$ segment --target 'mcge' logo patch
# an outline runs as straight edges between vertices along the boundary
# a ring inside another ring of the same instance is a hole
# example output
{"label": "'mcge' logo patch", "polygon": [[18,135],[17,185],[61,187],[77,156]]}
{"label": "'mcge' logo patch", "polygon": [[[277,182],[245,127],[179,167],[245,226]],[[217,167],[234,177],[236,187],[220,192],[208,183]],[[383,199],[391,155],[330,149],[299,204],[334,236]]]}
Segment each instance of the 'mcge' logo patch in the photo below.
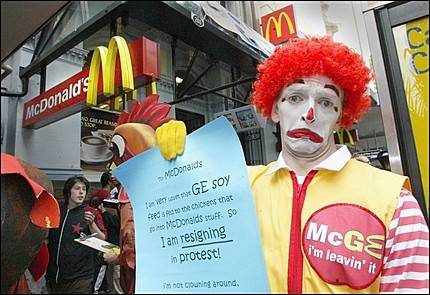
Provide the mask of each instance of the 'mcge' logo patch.
{"label": "'mcge' logo patch", "polygon": [[325,282],[336,285],[347,285],[354,289],[362,289],[368,287],[378,276],[381,270],[385,244],[385,227],[381,220],[374,214],[361,206],[349,204],[334,204],[322,208],[314,213],[308,220],[305,226],[302,237],[303,249],[307,259],[312,267]]}

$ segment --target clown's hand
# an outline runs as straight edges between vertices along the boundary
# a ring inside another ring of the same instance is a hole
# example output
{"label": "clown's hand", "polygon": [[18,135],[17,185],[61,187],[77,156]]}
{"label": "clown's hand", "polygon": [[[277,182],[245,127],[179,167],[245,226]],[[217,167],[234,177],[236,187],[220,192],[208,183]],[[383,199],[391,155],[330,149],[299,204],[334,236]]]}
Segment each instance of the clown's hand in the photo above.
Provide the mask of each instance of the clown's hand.
{"label": "clown's hand", "polygon": [[162,155],[165,159],[170,160],[175,159],[178,155],[182,155],[184,149],[186,134],[186,127],[184,123],[180,121],[171,120],[156,129],[156,139]]}

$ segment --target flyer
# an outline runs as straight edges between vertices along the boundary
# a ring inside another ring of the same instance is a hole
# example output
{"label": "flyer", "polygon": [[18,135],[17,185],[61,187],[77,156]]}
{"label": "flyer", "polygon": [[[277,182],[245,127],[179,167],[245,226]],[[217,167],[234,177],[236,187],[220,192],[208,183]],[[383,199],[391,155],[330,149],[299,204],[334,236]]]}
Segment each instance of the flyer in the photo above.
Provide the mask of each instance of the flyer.
{"label": "flyer", "polygon": [[136,248],[136,293],[242,293],[247,292],[268,294],[269,290],[258,225],[244,157],[241,145],[234,129],[225,117],[220,117],[187,136],[184,154],[171,161],[164,160],[158,148],[151,149],[129,160],[116,168],[112,173],[123,185],[129,196],[134,212]]}
{"label": "flyer", "polygon": [[89,247],[102,252],[105,253],[110,253],[112,252],[118,255],[120,254],[120,250],[119,246],[113,244],[103,240],[93,237],[89,237],[84,239],[78,238],[74,239],[74,241],[82,244]]}

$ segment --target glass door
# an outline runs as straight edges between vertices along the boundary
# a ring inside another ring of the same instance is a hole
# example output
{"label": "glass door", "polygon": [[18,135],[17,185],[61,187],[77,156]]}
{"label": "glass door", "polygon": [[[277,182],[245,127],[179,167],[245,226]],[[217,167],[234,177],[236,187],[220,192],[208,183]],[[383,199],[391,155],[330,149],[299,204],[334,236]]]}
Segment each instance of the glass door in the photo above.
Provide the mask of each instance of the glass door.
{"label": "glass door", "polygon": [[401,158],[404,174],[410,177],[413,192],[428,221],[429,191],[428,179],[429,175],[429,123],[428,119],[429,105],[429,31],[428,27],[429,19],[429,6],[428,2],[413,1],[409,2],[395,2],[375,11],[375,16],[381,41],[381,45],[391,97],[391,101],[398,137]]}

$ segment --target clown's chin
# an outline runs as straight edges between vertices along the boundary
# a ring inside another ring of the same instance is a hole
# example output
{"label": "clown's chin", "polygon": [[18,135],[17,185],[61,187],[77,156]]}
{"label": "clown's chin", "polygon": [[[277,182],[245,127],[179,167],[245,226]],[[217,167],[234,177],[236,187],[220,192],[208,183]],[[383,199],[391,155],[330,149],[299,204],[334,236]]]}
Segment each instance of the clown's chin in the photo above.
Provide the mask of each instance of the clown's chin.
{"label": "clown's chin", "polygon": [[307,138],[302,138],[298,139],[294,138],[291,138],[285,142],[286,147],[290,152],[291,153],[296,156],[309,158],[310,157],[317,157],[323,151],[325,144],[324,142],[320,143],[317,143]]}

